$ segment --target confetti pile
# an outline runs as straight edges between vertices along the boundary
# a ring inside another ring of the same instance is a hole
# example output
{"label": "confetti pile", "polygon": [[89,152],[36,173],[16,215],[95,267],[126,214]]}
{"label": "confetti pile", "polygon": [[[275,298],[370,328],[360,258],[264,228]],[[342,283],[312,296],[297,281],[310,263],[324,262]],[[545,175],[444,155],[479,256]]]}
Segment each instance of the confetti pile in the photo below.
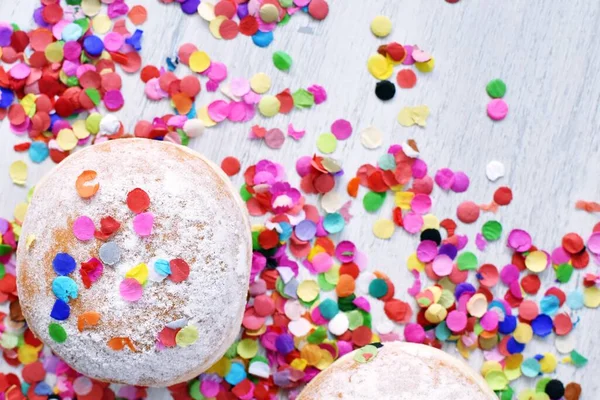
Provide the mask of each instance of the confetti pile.
{"label": "confetti pile", "polygon": [[214,3],[198,0],[159,0],[164,4],[179,3],[182,11],[186,14],[193,14],[198,13],[205,21],[209,22],[209,30],[215,38],[229,40],[236,38],[240,34],[251,37],[253,43],[259,47],[268,47],[274,38],[273,32],[277,26],[282,26],[288,23],[292,15],[301,11],[308,13],[314,20],[324,20],[329,12],[329,6],[326,0],[283,0],[245,1],[219,0]]}
{"label": "confetti pile", "polygon": [[139,70],[141,63],[140,51],[143,31],[137,28],[133,34],[127,30],[125,16],[133,25],[140,25],[146,20],[146,10],[141,6],[130,7],[123,1],[110,2],[104,12],[100,1],[69,1],[63,6],[57,1],[43,1],[41,7],[35,10],[33,18],[38,27],[27,32],[19,29],[16,25],[0,24],[1,59],[4,63],[13,64],[6,72],[0,65],[0,119],[8,116],[11,130],[18,136],[25,136],[32,140],[15,145],[15,151],[28,153],[31,160],[37,164],[49,157],[55,162],[59,162],[78,146],[95,141],[115,138],[123,135],[123,125],[111,114],[103,116],[96,111],[101,104],[109,111],[117,111],[123,107],[124,99],[121,91],[122,81],[116,65],[124,72],[133,73]]}

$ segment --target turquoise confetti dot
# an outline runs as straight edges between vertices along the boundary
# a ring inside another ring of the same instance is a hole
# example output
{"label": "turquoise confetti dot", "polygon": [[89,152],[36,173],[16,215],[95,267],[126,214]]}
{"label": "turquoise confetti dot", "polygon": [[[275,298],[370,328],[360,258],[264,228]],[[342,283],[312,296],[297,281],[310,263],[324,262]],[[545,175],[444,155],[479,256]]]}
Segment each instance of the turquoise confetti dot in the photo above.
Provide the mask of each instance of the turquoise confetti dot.
{"label": "turquoise confetti dot", "polygon": [[78,295],[78,289],[77,285],[74,280],[66,276],[59,276],[53,280],[52,285],[52,290],[56,297],[67,303],[70,299],[76,299]]}
{"label": "turquoise confetti dot", "polygon": [[582,292],[580,291],[573,291],[567,295],[567,305],[573,310],[578,310],[583,308],[584,304],[584,296]]}
{"label": "turquoise confetti dot", "polygon": [[323,221],[323,227],[331,234],[339,233],[344,229],[345,225],[345,221],[342,215],[338,213],[331,213],[326,215]]}
{"label": "turquoise confetti dot", "polygon": [[339,312],[339,308],[337,303],[331,299],[327,299],[325,300],[319,304],[319,310],[321,314],[325,319],[330,320],[336,316]]}
{"label": "turquoise confetti dot", "polygon": [[243,365],[237,362],[233,362],[231,366],[229,373],[225,376],[225,380],[231,385],[235,386],[246,378],[246,372]]}
{"label": "turquoise confetti dot", "polygon": [[378,163],[379,167],[383,170],[389,170],[394,171],[396,168],[396,162],[394,156],[391,154],[388,153],[384,154],[379,158]]}

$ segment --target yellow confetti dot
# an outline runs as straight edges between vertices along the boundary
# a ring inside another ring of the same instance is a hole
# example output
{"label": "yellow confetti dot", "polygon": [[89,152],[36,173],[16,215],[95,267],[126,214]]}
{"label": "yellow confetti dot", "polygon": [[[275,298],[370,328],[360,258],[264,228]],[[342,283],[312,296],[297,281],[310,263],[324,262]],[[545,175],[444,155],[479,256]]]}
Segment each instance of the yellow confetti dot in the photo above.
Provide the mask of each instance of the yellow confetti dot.
{"label": "yellow confetti dot", "polygon": [[214,120],[213,121],[210,117],[208,113],[208,106],[204,106],[197,110],[198,117],[204,125],[206,128],[214,126],[217,124]]}
{"label": "yellow confetti dot", "polygon": [[106,33],[111,29],[112,25],[112,23],[109,17],[105,14],[97,14],[92,20],[92,27],[95,33],[101,34],[105,34]]}
{"label": "yellow confetti dot", "polygon": [[23,97],[24,98],[20,100],[20,103],[23,107],[26,113],[30,118],[34,116],[36,112],[36,103],[35,103],[37,96],[33,94],[30,93]]}
{"label": "yellow confetti dot", "polygon": [[275,5],[271,4],[264,4],[264,5],[260,7],[259,13],[261,18],[264,22],[269,23],[277,22],[279,19],[279,11]]}
{"label": "yellow confetti dot", "polygon": [[455,301],[455,297],[453,293],[453,289],[451,290],[444,288],[441,292],[439,299],[436,302],[447,310],[449,308],[453,305]]}
{"label": "yellow confetti dot", "polygon": [[251,78],[250,83],[251,88],[255,93],[262,94],[267,92],[271,87],[271,78],[264,73],[257,73]]}
{"label": "yellow confetti dot", "polygon": [[206,52],[202,51],[196,51],[191,54],[189,61],[189,66],[192,71],[197,73],[201,73],[205,71],[209,68],[211,62],[210,58]]}
{"label": "yellow confetti dot", "polygon": [[94,16],[99,13],[101,9],[101,5],[100,0],[83,0],[81,6],[82,10],[86,16]]}
{"label": "yellow confetti dot", "polygon": [[532,400],[534,395],[535,395],[535,390],[533,389],[526,389],[522,391],[520,391],[518,396],[518,400]]}
{"label": "yellow confetti dot", "polygon": [[393,235],[395,228],[393,221],[386,219],[379,219],[374,223],[373,228],[373,232],[375,236],[381,239],[389,239]]}
{"label": "yellow confetti dot", "polygon": [[425,62],[417,62],[416,61],[415,66],[420,72],[425,73],[427,73],[432,72],[435,66],[435,61],[433,57],[431,59]]}
{"label": "yellow confetti dot", "polygon": [[514,354],[507,357],[506,356],[505,363],[505,367],[509,369],[519,369],[524,357],[523,356],[522,354]]}
{"label": "yellow confetti dot", "polygon": [[315,367],[320,370],[323,370],[330,366],[333,362],[334,361],[333,357],[329,351],[322,349],[321,352],[321,358],[319,362]]}
{"label": "yellow confetti dot", "polygon": [[237,352],[239,356],[245,359],[250,359],[254,357],[258,352],[259,347],[257,340],[247,339],[243,339],[238,343],[237,348]]}
{"label": "yellow confetti dot", "polygon": [[506,376],[503,371],[493,370],[485,374],[485,379],[491,389],[496,391],[505,389],[509,382]]}
{"label": "yellow confetti dot", "polygon": [[14,214],[15,220],[21,223],[23,222],[28,208],[28,204],[23,202],[16,205],[14,210]]}
{"label": "yellow confetti dot", "polygon": [[35,241],[36,238],[35,235],[31,234],[27,236],[26,241],[26,249],[29,250]]}
{"label": "yellow confetti dot", "polygon": [[416,193],[412,192],[396,192],[395,195],[395,205],[403,210],[410,210],[410,204]]}
{"label": "yellow confetti dot", "polygon": [[195,343],[199,337],[198,330],[195,325],[187,325],[178,332],[175,339],[178,346],[183,347],[187,347]]}
{"label": "yellow confetti dot", "polygon": [[486,376],[489,372],[494,371],[501,371],[503,370],[502,366],[499,362],[491,360],[487,361],[486,361],[482,364],[480,372],[482,376]]}
{"label": "yellow confetti dot", "polygon": [[329,154],[335,151],[337,147],[337,138],[331,133],[322,133],[317,139],[317,147],[319,151],[325,154]]}
{"label": "yellow confetti dot", "polygon": [[430,322],[435,324],[439,323],[445,319],[447,315],[447,311],[442,305],[438,304],[431,304],[427,309],[425,313],[425,318]]}
{"label": "yellow confetti dot", "polygon": [[599,288],[595,286],[590,286],[592,287],[586,287],[583,292],[584,292],[584,305],[589,308],[598,308],[600,305],[600,288]]}
{"label": "yellow confetti dot", "polygon": [[293,360],[290,365],[291,367],[297,370],[304,371],[304,369],[308,366],[308,362],[305,360],[301,358],[297,358]]}
{"label": "yellow confetti dot", "polygon": [[320,290],[318,285],[316,281],[312,280],[305,280],[298,286],[297,290],[297,294],[301,300],[308,303],[313,301],[318,297]]}
{"label": "yellow confetti dot", "polygon": [[204,20],[209,22],[216,18],[216,16],[214,10],[214,5],[208,2],[200,2],[202,3],[198,6],[197,11],[201,18],[205,19]]}
{"label": "yellow confetti dot", "polygon": [[335,265],[326,272],[324,273],[324,277],[327,282],[333,285],[337,285],[339,281],[340,273],[339,275],[340,266]]}
{"label": "yellow confetti dot", "polygon": [[539,273],[546,269],[548,262],[548,257],[545,252],[536,250],[531,252],[526,256],[525,261],[525,266],[531,271],[535,273]]}
{"label": "yellow confetti dot", "polygon": [[77,146],[78,140],[74,133],[72,129],[61,129],[58,134],[56,140],[60,148],[65,151],[69,151],[73,149]]}
{"label": "yellow confetti dot", "polygon": [[218,16],[209,22],[209,30],[214,37],[218,39],[222,39],[222,37],[220,33],[220,27],[223,22],[228,18],[224,16]]}
{"label": "yellow confetti dot", "polygon": [[555,356],[551,353],[544,353],[544,357],[540,360],[540,364],[541,370],[544,373],[550,373],[554,372],[557,366],[558,362]]}
{"label": "yellow confetti dot", "polygon": [[141,285],[145,284],[148,278],[149,272],[148,267],[145,263],[141,263],[126,272],[126,278],[132,278],[139,282]]}
{"label": "yellow confetti dot", "polygon": [[376,16],[372,21],[370,27],[373,34],[378,37],[384,37],[388,36],[391,32],[392,28],[392,22],[388,17],[384,16]]}
{"label": "yellow confetti dot", "polygon": [[397,119],[398,123],[403,126],[408,127],[412,126],[416,124],[419,126],[424,127],[426,126],[427,118],[429,117],[430,113],[428,106],[424,105],[419,106],[411,107],[404,107],[399,113]]}
{"label": "yellow confetti dot", "polygon": [[90,132],[87,128],[86,126],[86,122],[83,120],[78,120],[73,123],[72,128],[74,133],[78,140],[79,139],[85,139],[90,136]]}
{"label": "yellow confetti dot", "polygon": [[513,381],[521,377],[522,373],[522,372],[519,366],[518,368],[512,369],[505,368],[504,371],[505,374],[509,381]]}
{"label": "yellow confetti dot", "polygon": [[48,44],[45,50],[45,55],[48,61],[55,63],[61,62],[64,58],[63,43],[58,41]]}
{"label": "yellow confetti dot", "polygon": [[408,258],[407,263],[407,267],[409,271],[418,270],[416,271],[423,272],[425,267],[425,266],[418,258],[416,254],[417,253],[412,253]]}
{"label": "yellow confetti dot", "polygon": [[321,359],[321,349],[315,344],[307,344],[303,346],[300,352],[300,357],[306,361],[308,365],[312,365],[313,366],[318,364]]}
{"label": "yellow confetti dot", "polygon": [[369,71],[376,79],[383,80],[387,79],[391,77],[393,73],[393,64],[388,61],[383,55],[379,54],[375,54],[369,57],[367,65]]}
{"label": "yellow confetti dot", "polygon": [[26,184],[28,173],[28,167],[25,162],[21,160],[17,160],[10,165],[9,170],[9,174],[13,183],[17,184],[22,186]]}
{"label": "yellow confetti dot", "polygon": [[264,95],[261,99],[258,105],[259,111],[263,116],[268,117],[272,117],[278,114],[280,109],[281,104],[279,100],[275,96],[269,95]]}
{"label": "yellow confetti dot", "polygon": [[38,350],[34,347],[28,344],[24,344],[19,347],[17,353],[18,359],[22,364],[27,365],[37,361],[38,357]]}
{"label": "yellow confetti dot", "polygon": [[440,222],[438,218],[435,215],[431,214],[427,214],[423,216],[423,225],[421,229],[422,231],[428,229],[434,229],[439,230],[440,226]]}
{"label": "yellow confetti dot", "polygon": [[208,373],[214,373],[222,377],[228,374],[231,368],[231,361],[228,357],[223,357],[206,371]]}
{"label": "yellow confetti dot", "polygon": [[533,334],[532,327],[528,324],[522,323],[518,323],[516,328],[513,334],[515,340],[520,343],[522,344],[526,344],[530,342],[532,338]]}

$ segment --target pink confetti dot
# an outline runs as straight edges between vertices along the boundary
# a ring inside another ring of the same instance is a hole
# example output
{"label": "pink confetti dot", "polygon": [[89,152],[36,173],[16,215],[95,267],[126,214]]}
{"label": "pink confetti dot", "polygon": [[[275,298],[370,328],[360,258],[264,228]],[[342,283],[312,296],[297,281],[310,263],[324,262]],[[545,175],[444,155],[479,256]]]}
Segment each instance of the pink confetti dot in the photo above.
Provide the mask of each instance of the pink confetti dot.
{"label": "pink confetti dot", "polygon": [[331,129],[332,134],[339,140],[344,140],[350,137],[353,131],[352,126],[349,121],[342,119],[338,119],[332,124]]}
{"label": "pink confetti dot", "polygon": [[120,294],[123,299],[127,301],[134,302],[140,299],[143,293],[143,289],[140,283],[136,279],[132,278],[125,278],[120,284],[119,288]]}
{"label": "pink confetti dot", "polygon": [[94,223],[90,217],[84,216],[79,216],[75,221],[73,225],[73,232],[75,236],[78,240],[85,241],[91,240],[94,236],[95,228]]}
{"label": "pink confetti dot", "polygon": [[413,343],[423,343],[425,340],[425,333],[424,329],[421,325],[414,323],[410,323],[405,326],[404,335],[406,341]]}
{"label": "pink confetti dot", "polygon": [[491,119],[496,121],[501,120],[505,118],[508,112],[508,106],[504,100],[500,99],[494,99],[489,102],[487,106],[487,114]]}
{"label": "pink confetti dot", "polygon": [[153,214],[150,212],[145,212],[135,216],[133,222],[134,231],[140,236],[145,237],[151,235],[152,233],[154,218]]}

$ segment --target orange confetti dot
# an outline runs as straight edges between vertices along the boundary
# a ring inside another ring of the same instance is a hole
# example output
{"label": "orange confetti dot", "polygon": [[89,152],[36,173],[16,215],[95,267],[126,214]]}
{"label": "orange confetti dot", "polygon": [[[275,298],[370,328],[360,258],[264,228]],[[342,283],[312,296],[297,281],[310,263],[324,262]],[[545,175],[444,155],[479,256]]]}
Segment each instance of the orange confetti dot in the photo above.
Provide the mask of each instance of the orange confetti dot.
{"label": "orange confetti dot", "polygon": [[98,312],[93,311],[89,311],[83,313],[79,315],[78,320],[78,329],[81,333],[86,327],[96,326],[100,320],[101,316]]}
{"label": "orange confetti dot", "polygon": [[117,337],[110,339],[107,343],[107,345],[112,349],[116,351],[120,351],[126,346],[133,352],[137,352],[133,344],[133,343],[129,337]]}
{"label": "orange confetti dot", "polygon": [[350,275],[345,274],[340,276],[336,288],[336,292],[339,297],[347,297],[353,294],[355,289],[355,282],[354,278]]}
{"label": "orange confetti dot", "polygon": [[135,5],[137,6],[132,7],[128,14],[128,16],[132,23],[137,26],[143,24],[147,19],[147,12],[146,8],[140,5]]}
{"label": "orange confetti dot", "polygon": [[189,113],[193,105],[193,100],[185,93],[181,92],[176,94],[172,96],[172,101],[175,107],[179,113],[184,115]]}
{"label": "orange confetti dot", "polygon": [[347,188],[347,192],[351,197],[356,198],[357,196],[359,186],[360,182],[360,178],[356,177],[353,177],[348,183]]}
{"label": "orange confetti dot", "polygon": [[76,181],[76,189],[80,197],[88,199],[95,195],[99,188],[99,184],[88,185],[88,183],[96,179],[97,175],[96,171],[90,170],[84,170],[79,176]]}

